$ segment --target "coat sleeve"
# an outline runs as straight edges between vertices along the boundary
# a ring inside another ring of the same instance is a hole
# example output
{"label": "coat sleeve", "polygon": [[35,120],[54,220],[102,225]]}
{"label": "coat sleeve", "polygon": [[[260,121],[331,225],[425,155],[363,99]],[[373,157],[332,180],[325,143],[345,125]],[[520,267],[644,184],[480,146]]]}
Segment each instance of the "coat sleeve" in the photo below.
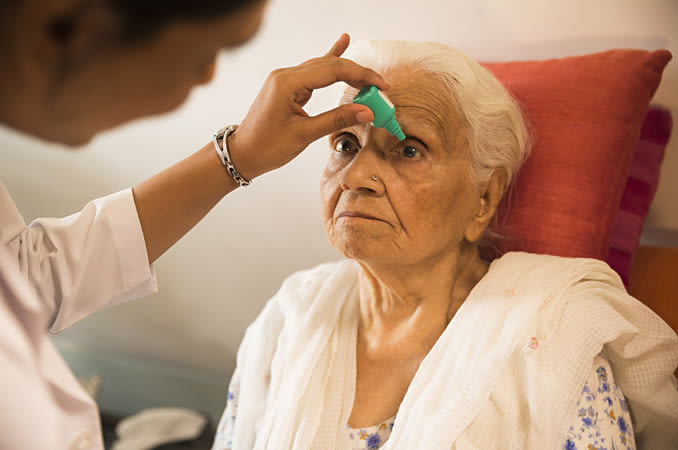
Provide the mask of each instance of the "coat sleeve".
{"label": "coat sleeve", "polygon": [[51,315],[49,332],[57,333],[92,313],[101,309],[156,292],[157,284],[153,268],[149,264],[142,232],[131,189],[127,189],[90,202],[78,213],[60,219],[50,218],[37,219],[27,226],[5,189],[0,184],[0,243],[16,260],[17,268],[25,277]]}

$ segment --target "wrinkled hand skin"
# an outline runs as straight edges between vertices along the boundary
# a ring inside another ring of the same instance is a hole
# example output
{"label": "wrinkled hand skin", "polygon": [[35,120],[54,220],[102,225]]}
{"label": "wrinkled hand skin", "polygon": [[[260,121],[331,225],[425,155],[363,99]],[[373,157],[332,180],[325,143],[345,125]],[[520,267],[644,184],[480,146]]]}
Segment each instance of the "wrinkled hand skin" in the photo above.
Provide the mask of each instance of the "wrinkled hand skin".
{"label": "wrinkled hand skin", "polygon": [[389,84],[377,73],[341,57],[351,41],[347,34],[343,34],[324,56],[309,60],[297,66],[275,70],[270,74],[241,124],[229,139],[229,150],[234,164],[243,176],[250,179],[288,163],[312,142],[333,132],[361,123],[369,122],[374,118],[371,110],[365,106],[356,104],[347,104],[312,117],[302,109],[310,99],[314,90],[342,81],[358,89],[368,85],[375,85],[381,89],[388,89]]}

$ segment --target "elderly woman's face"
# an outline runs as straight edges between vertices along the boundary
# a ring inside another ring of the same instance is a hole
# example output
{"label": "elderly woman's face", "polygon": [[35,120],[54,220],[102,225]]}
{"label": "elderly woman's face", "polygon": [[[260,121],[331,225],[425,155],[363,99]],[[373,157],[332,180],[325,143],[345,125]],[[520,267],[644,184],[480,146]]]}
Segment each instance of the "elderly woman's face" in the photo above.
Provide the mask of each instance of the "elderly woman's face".
{"label": "elderly woman's face", "polygon": [[[424,75],[414,75],[407,69],[398,69],[385,74],[392,86],[386,93],[396,107],[396,117],[408,139],[400,142],[385,130],[365,125],[345,129],[330,136],[330,156],[321,181],[322,211],[324,224],[330,243],[347,257],[366,262],[380,263],[415,264],[449,256],[457,251],[468,227],[478,210],[479,194],[472,182],[469,150],[454,107],[448,100],[441,83]],[[348,90],[343,101],[350,101],[356,91]]]}

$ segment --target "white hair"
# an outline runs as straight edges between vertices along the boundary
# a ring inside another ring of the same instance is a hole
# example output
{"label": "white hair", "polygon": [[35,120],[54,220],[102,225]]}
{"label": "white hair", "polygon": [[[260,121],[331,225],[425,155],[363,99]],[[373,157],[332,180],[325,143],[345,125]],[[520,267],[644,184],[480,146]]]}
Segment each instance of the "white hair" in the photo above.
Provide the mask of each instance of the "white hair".
{"label": "white hair", "polygon": [[423,73],[435,76],[446,87],[450,102],[454,104],[467,130],[467,138],[472,157],[471,166],[475,183],[479,186],[487,182],[495,169],[503,169],[507,177],[505,189],[509,187],[530,151],[530,134],[521,109],[517,102],[502,84],[486,69],[460,51],[439,43],[377,40],[359,42],[351,46],[345,57],[381,73],[395,68],[406,67],[416,73]]}

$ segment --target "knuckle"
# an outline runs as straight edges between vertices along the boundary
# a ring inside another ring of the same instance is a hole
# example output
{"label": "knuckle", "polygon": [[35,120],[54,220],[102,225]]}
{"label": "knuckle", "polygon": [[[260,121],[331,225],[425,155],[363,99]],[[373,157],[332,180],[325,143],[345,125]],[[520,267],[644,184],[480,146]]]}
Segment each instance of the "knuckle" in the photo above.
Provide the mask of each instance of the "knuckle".
{"label": "knuckle", "polygon": [[338,68],[346,66],[348,61],[339,57],[332,57],[330,63],[333,67]]}
{"label": "knuckle", "polygon": [[318,66],[324,63],[326,59],[326,57],[315,57],[305,61],[298,66],[300,68],[306,69]]}
{"label": "knuckle", "polygon": [[269,74],[268,81],[274,88],[279,87],[285,83],[286,75],[287,71],[284,69],[276,69]]}

